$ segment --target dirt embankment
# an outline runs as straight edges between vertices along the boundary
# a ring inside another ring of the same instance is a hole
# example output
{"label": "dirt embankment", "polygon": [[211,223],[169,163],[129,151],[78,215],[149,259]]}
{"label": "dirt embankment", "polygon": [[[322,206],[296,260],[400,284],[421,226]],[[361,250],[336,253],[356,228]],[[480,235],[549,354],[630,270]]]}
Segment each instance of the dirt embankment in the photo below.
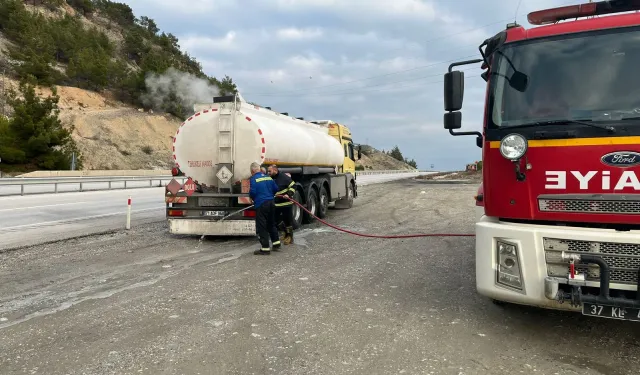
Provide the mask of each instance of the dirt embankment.
{"label": "dirt embankment", "polygon": [[404,162],[398,160],[387,154],[368,145],[362,145],[362,156],[360,160],[356,161],[356,165],[362,167],[366,170],[415,170],[415,168]]}
{"label": "dirt embankment", "polygon": [[432,180],[463,180],[478,181],[478,182],[482,181],[482,171],[457,171],[455,172],[446,172],[436,173],[428,175],[419,176],[417,179]]}
{"label": "dirt embankment", "polygon": [[[108,170],[169,169],[173,166],[171,147],[174,134],[180,124],[180,120],[168,114],[160,113],[144,112],[113,99],[109,94],[104,94],[73,87],[56,86],[59,98],[60,119],[65,125],[74,126],[73,136],[83,157],[84,169],[95,170]],[[45,97],[51,95],[51,89],[39,88],[36,93]],[[17,88],[17,82],[7,78],[7,87]]]}
{"label": "dirt embankment", "polygon": [[[167,114],[158,114],[142,112],[97,93],[73,87],[58,87],[57,91],[60,98],[59,106],[61,110],[60,118],[64,123],[75,126],[73,135],[84,158],[84,168],[108,170],[125,169],[170,169],[173,165],[171,161],[171,151],[172,137],[180,123],[179,119]],[[46,95],[48,90],[39,90]]]}

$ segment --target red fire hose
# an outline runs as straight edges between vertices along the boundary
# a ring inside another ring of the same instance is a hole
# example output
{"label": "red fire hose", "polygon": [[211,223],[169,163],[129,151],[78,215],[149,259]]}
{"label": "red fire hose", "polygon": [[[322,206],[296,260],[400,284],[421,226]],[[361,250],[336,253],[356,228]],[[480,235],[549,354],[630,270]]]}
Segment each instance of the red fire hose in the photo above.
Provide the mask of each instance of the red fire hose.
{"label": "red fire hose", "polygon": [[331,224],[319,218],[308,210],[308,209],[298,202],[289,197],[285,195],[277,196],[288,200],[299,207],[317,220],[323,224],[339,231],[357,236],[365,237],[370,238],[393,239],[413,238],[430,237],[475,237],[475,234],[456,234],[452,233],[438,234],[417,234],[395,235],[377,235],[360,233],[341,228]]}

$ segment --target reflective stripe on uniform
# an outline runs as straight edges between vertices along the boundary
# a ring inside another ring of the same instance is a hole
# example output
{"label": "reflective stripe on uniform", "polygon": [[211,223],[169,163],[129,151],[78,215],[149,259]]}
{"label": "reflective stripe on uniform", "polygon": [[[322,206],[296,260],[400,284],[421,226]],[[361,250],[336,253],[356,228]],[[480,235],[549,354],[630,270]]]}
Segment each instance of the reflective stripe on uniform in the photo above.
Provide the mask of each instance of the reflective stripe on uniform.
{"label": "reflective stripe on uniform", "polygon": [[274,247],[276,245],[280,245],[280,241],[276,241],[274,242],[273,243]]}
{"label": "reflective stripe on uniform", "polygon": [[273,179],[270,177],[261,177],[263,178],[258,178],[254,181],[259,182],[261,182],[271,180]]}
{"label": "reflective stripe on uniform", "polygon": [[295,188],[293,187],[295,184],[295,182],[293,180],[288,186],[288,187],[282,190],[277,192],[276,195],[282,195],[289,191],[295,192]]}
{"label": "reflective stripe on uniform", "polygon": [[288,202],[278,203],[276,203],[275,206],[278,207],[291,205],[294,204],[290,201],[286,201]]}
{"label": "reflective stripe on uniform", "polygon": [[269,252],[270,250],[270,248],[261,248],[261,251],[265,252]]}

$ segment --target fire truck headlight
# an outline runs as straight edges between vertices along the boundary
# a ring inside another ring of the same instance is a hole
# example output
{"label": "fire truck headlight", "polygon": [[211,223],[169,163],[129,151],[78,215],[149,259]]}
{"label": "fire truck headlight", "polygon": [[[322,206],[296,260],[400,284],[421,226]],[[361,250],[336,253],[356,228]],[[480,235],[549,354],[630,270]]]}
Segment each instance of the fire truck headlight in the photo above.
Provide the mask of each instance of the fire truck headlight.
{"label": "fire truck headlight", "polygon": [[507,159],[512,161],[516,161],[520,159],[526,153],[528,146],[527,141],[522,135],[518,134],[510,134],[502,139],[500,146],[500,151],[503,157]]}
{"label": "fire truck headlight", "polygon": [[496,269],[497,275],[497,283],[521,291],[524,289],[518,253],[518,248],[515,244],[502,241],[497,241],[497,265]]}

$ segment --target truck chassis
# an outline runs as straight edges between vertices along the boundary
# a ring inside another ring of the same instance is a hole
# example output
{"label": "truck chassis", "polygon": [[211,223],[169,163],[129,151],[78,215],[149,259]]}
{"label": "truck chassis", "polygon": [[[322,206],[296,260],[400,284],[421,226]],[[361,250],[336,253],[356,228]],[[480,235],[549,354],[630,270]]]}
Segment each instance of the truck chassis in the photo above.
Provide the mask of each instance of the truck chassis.
{"label": "truck chassis", "polygon": [[[244,180],[239,184],[234,185],[231,193],[221,193],[208,191],[200,186],[190,197],[183,189],[173,196],[167,189],[165,196],[167,218],[170,234],[225,236],[255,236],[255,210],[250,208],[226,218],[226,216],[251,205],[248,193],[249,189],[249,180]],[[337,209],[347,209],[352,207],[354,198],[357,197],[356,175],[349,173],[336,173],[334,168],[311,166],[302,167],[279,167],[280,173],[289,173],[294,181],[296,190],[292,199],[301,204],[314,215],[322,219],[326,217],[331,204]],[[315,218],[296,205],[293,205],[293,226],[296,230],[303,225],[314,222]]]}

